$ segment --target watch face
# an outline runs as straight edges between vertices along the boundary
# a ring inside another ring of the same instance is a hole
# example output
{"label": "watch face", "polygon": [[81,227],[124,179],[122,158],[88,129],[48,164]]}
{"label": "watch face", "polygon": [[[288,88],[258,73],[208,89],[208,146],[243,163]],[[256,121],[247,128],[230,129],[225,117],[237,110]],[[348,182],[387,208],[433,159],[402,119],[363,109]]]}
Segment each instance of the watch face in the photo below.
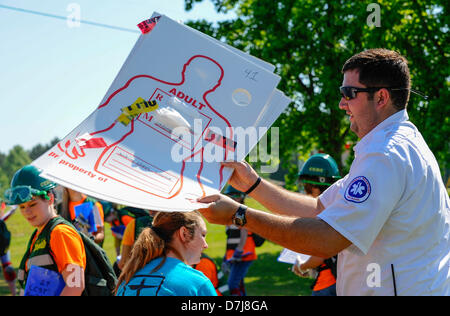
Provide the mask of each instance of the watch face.
{"label": "watch face", "polygon": [[233,219],[232,220],[234,225],[239,226],[244,226],[246,223],[245,212],[247,208],[245,207],[240,207],[233,217]]}
{"label": "watch face", "polygon": [[238,226],[242,226],[244,224],[242,218],[238,217],[235,217],[234,222],[234,224]]}

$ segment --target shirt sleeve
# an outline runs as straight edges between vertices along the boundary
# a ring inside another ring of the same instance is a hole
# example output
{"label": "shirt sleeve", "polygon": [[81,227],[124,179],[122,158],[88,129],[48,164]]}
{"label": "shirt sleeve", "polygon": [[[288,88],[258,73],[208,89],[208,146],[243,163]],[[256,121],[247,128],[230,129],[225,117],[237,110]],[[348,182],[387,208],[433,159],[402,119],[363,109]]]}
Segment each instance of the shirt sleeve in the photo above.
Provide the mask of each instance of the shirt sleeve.
{"label": "shirt sleeve", "polygon": [[124,215],[121,220],[122,220],[123,223],[126,227],[133,219],[134,221],[134,218],[130,216],[126,215]]}
{"label": "shirt sleeve", "polygon": [[85,269],[86,265],[86,257],[84,245],[82,240],[79,234],[72,228],[67,225],[60,224],[56,226],[53,230],[51,234],[50,241],[50,247],[54,255],[54,258],[57,265],[60,273],[65,269],[68,264],[71,264],[79,266]]}
{"label": "shirt sleeve", "polygon": [[401,196],[403,189],[401,171],[402,167],[386,154],[382,153],[371,153],[354,162],[348,176],[340,182],[330,192],[326,192],[319,198],[326,208],[318,217],[326,222],[363,252],[367,254],[371,246],[387,221]]}
{"label": "shirt sleeve", "polygon": [[123,235],[122,244],[128,246],[133,246],[135,241],[135,219],[129,222],[129,223],[126,227]]}
{"label": "shirt sleeve", "polygon": [[324,207],[328,207],[336,198],[337,195],[339,191],[343,187],[345,182],[348,177],[348,176],[345,177],[339,180],[325,190],[319,197],[320,200]]}

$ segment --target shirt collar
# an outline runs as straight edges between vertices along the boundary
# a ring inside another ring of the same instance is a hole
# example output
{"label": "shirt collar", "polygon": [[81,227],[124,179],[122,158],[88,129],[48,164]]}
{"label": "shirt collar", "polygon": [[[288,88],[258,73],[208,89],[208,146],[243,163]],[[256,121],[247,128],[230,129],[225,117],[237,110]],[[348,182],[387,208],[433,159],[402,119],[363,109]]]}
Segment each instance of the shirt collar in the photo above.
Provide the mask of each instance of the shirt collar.
{"label": "shirt collar", "polygon": [[374,128],[367,134],[354,146],[354,150],[355,152],[362,148],[370,142],[371,136],[372,136],[378,132],[393,124],[404,122],[410,119],[406,110],[406,109],[395,113],[387,118],[379,124]]}

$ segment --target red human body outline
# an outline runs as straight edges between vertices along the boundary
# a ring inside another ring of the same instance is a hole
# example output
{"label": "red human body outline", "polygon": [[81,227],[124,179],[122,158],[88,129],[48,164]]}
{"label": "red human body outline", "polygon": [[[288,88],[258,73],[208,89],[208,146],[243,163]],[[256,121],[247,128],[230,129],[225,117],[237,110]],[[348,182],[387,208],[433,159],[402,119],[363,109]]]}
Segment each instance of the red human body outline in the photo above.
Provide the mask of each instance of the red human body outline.
{"label": "red human body outline", "polygon": [[[202,98],[208,108],[215,114],[224,121],[229,130],[229,137],[233,139],[233,131],[230,122],[225,117],[212,107],[207,100],[207,96],[218,88],[221,84],[224,74],[224,69],[216,60],[204,55],[193,55],[183,66],[180,82],[170,82],[158,79],[150,75],[137,75],[129,79],[123,86],[112,93],[104,103],[98,106],[97,110],[107,106],[116,95],[128,88],[133,81],[140,78],[146,78],[151,79],[163,84],[174,86],[182,86],[185,82],[185,73],[187,68],[192,61],[197,58],[204,58],[214,63],[220,70],[220,77],[215,85],[210,89],[203,93]],[[103,151],[98,158],[94,166],[94,170],[98,173],[125,185],[130,186],[136,189],[163,199],[171,199],[177,196],[181,191],[183,187],[184,177],[184,173],[187,161],[197,155],[201,155],[201,162],[196,177],[202,193],[203,198],[206,194],[201,179],[201,173],[204,167],[203,162],[204,147],[193,153],[189,156],[183,159],[179,178],[180,185],[177,191],[168,197],[153,193],[125,182],[110,175],[106,174],[99,170],[100,164],[106,153],[112,148],[118,145],[134,132],[134,128],[135,120],[139,119],[140,115],[129,123],[132,125],[130,131],[126,133],[117,141],[105,147]],[[58,143],[58,148],[70,158],[75,159],[86,156],[83,148],[79,147],[80,154],[75,146],[72,150],[73,156],[69,155],[70,140],[65,143],[66,151]],[[110,126],[104,129],[90,133],[91,136],[103,133],[112,129],[118,122],[114,121]],[[224,168],[222,165],[219,170],[219,188],[223,182],[223,172]],[[224,160],[227,160],[228,149],[224,147]]]}

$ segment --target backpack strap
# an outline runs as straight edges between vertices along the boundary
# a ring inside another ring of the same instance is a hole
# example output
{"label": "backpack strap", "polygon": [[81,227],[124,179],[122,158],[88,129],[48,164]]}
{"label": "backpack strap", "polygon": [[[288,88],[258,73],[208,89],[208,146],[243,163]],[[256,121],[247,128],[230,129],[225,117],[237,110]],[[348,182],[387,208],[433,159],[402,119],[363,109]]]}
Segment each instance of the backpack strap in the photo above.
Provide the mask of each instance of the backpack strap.
{"label": "backpack strap", "polygon": [[25,267],[27,261],[31,253],[31,246],[32,242],[36,235],[39,229],[35,229],[30,238],[27,245],[26,251],[24,255],[21,260],[19,267],[17,276],[19,284],[23,290],[24,288],[25,290],[25,280],[26,276]]}

